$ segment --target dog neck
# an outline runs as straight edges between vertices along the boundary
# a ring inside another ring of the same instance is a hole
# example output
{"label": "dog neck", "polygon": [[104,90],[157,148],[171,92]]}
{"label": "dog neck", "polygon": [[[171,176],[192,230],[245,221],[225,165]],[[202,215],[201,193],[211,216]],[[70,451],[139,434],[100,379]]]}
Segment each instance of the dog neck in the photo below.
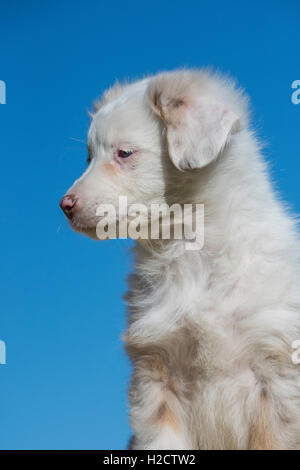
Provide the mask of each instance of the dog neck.
{"label": "dog neck", "polygon": [[[264,212],[278,209],[265,173],[265,166],[255,140],[249,132],[244,131],[235,136],[218,160],[192,176],[188,175],[187,192],[182,196],[187,200],[204,205],[204,243],[200,250],[186,250],[186,240],[149,240],[138,242],[135,249],[136,264],[137,268],[130,281],[130,291],[127,298],[129,305],[129,331],[131,339],[137,336],[140,340],[151,341],[160,336],[171,332],[193,315],[195,303],[201,299],[201,309],[210,310],[212,300],[207,294],[212,279],[218,278],[221,269],[223,276],[231,276],[233,285],[240,275],[241,258],[239,253],[244,239],[248,236],[247,249],[252,250],[250,237],[255,244],[256,234],[253,230],[249,236],[247,229],[251,224],[251,217],[264,220]],[[264,225],[259,227],[257,220],[254,226],[261,231]],[[222,266],[226,266],[227,272],[222,272]],[[244,257],[249,255],[243,249]],[[223,264],[224,256],[228,262]]]}

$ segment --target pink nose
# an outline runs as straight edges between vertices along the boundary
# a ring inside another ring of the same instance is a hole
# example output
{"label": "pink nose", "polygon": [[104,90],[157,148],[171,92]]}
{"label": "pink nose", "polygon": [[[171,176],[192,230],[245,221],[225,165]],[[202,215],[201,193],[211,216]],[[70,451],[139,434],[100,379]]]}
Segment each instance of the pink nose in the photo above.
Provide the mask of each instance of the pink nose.
{"label": "pink nose", "polygon": [[72,212],[77,202],[77,198],[72,194],[67,194],[69,195],[65,195],[61,200],[59,205],[64,212],[67,217],[71,218],[72,214]]}

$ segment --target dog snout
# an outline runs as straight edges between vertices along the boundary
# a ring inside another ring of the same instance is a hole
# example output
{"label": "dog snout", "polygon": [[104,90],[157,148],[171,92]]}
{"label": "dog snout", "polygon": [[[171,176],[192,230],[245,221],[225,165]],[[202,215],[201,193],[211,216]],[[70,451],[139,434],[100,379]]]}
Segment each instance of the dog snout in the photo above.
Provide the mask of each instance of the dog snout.
{"label": "dog snout", "polygon": [[65,214],[68,218],[71,218],[74,211],[74,209],[77,203],[78,199],[74,194],[66,194],[61,200],[59,205]]}

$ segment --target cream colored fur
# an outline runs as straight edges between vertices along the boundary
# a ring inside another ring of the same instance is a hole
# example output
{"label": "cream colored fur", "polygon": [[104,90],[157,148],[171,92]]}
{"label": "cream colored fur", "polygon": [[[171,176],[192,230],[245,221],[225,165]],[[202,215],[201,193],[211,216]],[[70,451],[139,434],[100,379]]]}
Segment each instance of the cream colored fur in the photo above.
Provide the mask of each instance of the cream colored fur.
{"label": "cream colored fur", "polygon": [[[276,195],[270,183],[266,166],[254,133],[249,129],[247,99],[231,82],[208,72],[184,70],[161,74],[132,84],[119,85],[111,90],[98,105],[93,115],[89,135],[89,145],[92,161],[86,172],[68,191],[78,197],[78,207],[71,222],[73,228],[94,237],[97,220],[95,213],[98,203],[112,203],[117,207],[118,196],[126,195],[130,203],[139,202],[148,206],[153,202],[203,203],[205,207],[205,244],[200,251],[186,251],[181,240],[147,241],[138,242],[135,249],[135,270],[129,279],[128,306],[128,328],[125,335],[126,347],[133,364],[133,375],[130,390],[131,422],[134,433],[132,448],[140,449],[300,449],[300,370],[291,360],[292,341],[300,338],[300,308],[299,243],[294,221]],[[134,150],[133,155],[124,161],[118,160],[117,149]]]}

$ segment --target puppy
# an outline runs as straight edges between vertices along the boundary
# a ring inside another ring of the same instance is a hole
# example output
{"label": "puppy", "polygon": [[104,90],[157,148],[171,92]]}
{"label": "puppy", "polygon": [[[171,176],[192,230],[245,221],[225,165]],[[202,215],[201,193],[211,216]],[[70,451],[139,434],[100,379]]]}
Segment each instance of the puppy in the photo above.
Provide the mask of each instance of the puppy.
{"label": "puppy", "polygon": [[125,336],[126,348],[133,365],[133,375],[130,390],[131,422],[134,433],[130,448],[139,449],[300,449],[300,369],[292,360],[292,342],[300,338],[299,244],[294,221],[277,198],[271,186],[259,145],[248,123],[247,98],[230,81],[206,71],[180,70],[155,76],[130,84],[116,85],[106,92],[95,108],[88,135],[88,168],[63,197],[61,205],[73,229],[97,239],[97,225],[101,219],[96,207],[103,203],[113,205],[120,223],[119,196],[127,196],[128,205],[138,203],[148,208],[152,204],[204,204],[204,243],[200,250],[186,250],[184,239],[156,239],[138,240],[135,250],[135,271],[130,278],[127,298],[129,317]]}

